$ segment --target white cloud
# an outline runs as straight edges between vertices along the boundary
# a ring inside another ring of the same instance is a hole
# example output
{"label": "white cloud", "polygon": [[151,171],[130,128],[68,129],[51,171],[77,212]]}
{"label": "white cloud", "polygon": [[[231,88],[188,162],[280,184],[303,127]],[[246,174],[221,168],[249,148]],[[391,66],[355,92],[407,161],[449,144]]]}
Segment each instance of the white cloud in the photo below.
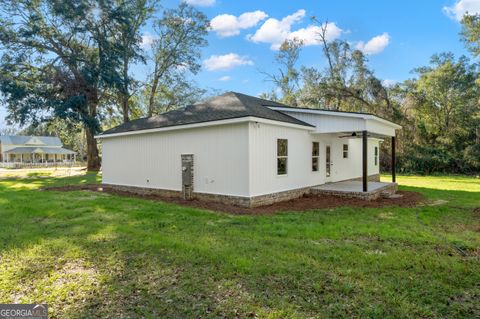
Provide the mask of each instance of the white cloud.
{"label": "white cloud", "polygon": [[376,54],[381,52],[388,46],[390,39],[390,35],[386,32],[382,34],[374,37],[367,42],[366,43],[362,41],[358,42],[356,46],[356,50],[357,49],[368,55]]}
{"label": "white cloud", "polygon": [[223,76],[219,78],[218,77],[218,81],[227,81],[231,80],[231,77],[229,76]]}
{"label": "white cloud", "polygon": [[[248,36],[248,39],[256,43],[267,43],[271,44],[271,49],[278,50],[282,43],[287,39],[291,39],[296,38],[303,41],[305,46],[312,45],[316,45],[320,44],[318,34],[321,30],[320,26],[310,25],[292,32],[292,27],[294,24],[299,22],[305,17],[306,11],[301,9],[294,13],[285,17],[281,20],[271,18],[265,21],[261,27],[252,35]],[[335,23],[327,23],[327,40],[331,41],[337,38],[341,35],[342,31]]]}
{"label": "white cloud", "polygon": [[245,65],[253,65],[254,63],[246,57],[242,57],[235,53],[230,53],[225,55],[212,55],[207,59],[203,61],[205,68],[210,71],[223,70],[228,70],[238,66]]}
{"label": "white cloud", "polygon": [[[319,34],[322,30],[320,26],[311,25],[305,28],[302,28],[289,34],[288,39],[296,38],[302,40],[305,46],[313,45],[317,45],[321,43],[319,38]],[[326,25],[326,41],[332,41],[340,37],[342,33],[342,29],[340,29],[335,23],[331,22]]]}
{"label": "white cloud", "polygon": [[271,18],[264,22],[262,26],[252,35],[248,38],[252,41],[258,43],[269,43],[273,46],[277,46],[283,42],[287,38],[291,31],[291,26],[295,23],[300,21],[305,15],[305,10],[299,10],[291,15],[285,17],[281,20]]}
{"label": "white cloud", "polygon": [[216,2],[216,0],[183,0],[188,4],[194,6],[205,6],[203,7],[213,6]]}
{"label": "white cloud", "polygon": [[219,36],[224,37],[234,36],[239,34],[241,29],[246,29],[257,25],[261,21],[268,17],[268,16],[265,12],[256,10],[258,11],[244,13],[238,17],[234,16],[235,15],[223,14],[219,15],[213,18],[210,23],[211,27],[211,30],[216,32]]}
{"label": "white cloud", "polygon": [[388,88],[395,86],[398,82],[398,81],[390,79],[385,79],[382,81],[382,85]]}
{"label": "white cloud", "polygon": [[480,1],[476,0],[457,0],[455,4],[449,7],[450,6],[444,6],[442,11],[450,17],[459,21],[462,20],[463,16],[468,12],[470,14],[479,14],[480,12]]}
{"label": "white cloud", "polygon": [[156,38],[156,37],[148,33],[144,33],[142,36],[142,40],[140,46],[144,48],[150,48],[153,43],[153,42]]}

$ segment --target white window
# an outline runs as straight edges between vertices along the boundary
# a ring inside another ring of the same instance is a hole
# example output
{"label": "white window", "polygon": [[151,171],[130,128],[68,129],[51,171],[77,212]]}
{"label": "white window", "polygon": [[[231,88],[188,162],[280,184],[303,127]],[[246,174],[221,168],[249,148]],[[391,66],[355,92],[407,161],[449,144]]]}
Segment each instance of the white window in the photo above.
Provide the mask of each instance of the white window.
{"label": "white window", "polygon": [[374,165],[377,166],[378,164],[378,147],[375,147],[374,150]]}
{"label": "white window", "polygon": [[343,158],[348,158],[348,144],[343,144]]}
{"label": "white window", "polygon": [[277,174],[280,175],[285,175],[287,174],[288,164],[288,140],[286,139],[277,139]]}
{"label": "white window", "polygon": [[317,171],[319,170],[319,142],[313,142],[312,145],[312,171],[316,172]]}

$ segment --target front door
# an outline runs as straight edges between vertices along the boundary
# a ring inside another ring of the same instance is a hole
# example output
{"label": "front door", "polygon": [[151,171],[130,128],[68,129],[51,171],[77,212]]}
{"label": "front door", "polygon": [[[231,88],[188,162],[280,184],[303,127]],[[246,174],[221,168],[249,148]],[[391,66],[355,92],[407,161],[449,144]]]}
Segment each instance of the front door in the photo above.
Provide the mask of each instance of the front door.
{"label": "front door", "polygon": [[331,164],[332,166],[331,157],[331,145],[326,145],[326,162],[325,167],[326,171],[325,181],[327,182],[331,182]]}

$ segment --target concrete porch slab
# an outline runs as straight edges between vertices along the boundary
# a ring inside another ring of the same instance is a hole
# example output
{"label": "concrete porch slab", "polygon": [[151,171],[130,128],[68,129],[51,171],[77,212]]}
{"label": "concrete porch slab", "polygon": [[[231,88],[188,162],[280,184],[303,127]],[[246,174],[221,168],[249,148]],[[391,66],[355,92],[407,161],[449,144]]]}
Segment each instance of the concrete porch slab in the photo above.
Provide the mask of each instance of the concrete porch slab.
{"label": "concrete porch slab", "polygon": [[368,191],[363,193],[362,188],[362,182],[358,181],[339,181],[341,182],[328,183],[323,185],[315,186],[311,188],[311,194],[319,194],[327,195],[350,198],[358,198],[366,200],[374,200],[382,196],[387,196],[395,193],[398,189],[398,183],[372,182],[368,182]]}

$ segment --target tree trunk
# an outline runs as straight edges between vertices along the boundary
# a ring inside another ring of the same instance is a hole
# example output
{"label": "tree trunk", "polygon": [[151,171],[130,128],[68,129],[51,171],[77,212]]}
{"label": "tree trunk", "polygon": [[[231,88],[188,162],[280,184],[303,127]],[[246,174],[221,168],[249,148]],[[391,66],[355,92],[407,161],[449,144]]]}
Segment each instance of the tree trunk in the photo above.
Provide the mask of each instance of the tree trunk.
{"label": "tree trunk", "polygon": [[129,79],[128,73],[129,65],[129,60],[128,56],[125,51],[125,54],[123,60],[123,92],[121,92],[121,104],[123,115],[123,119],[124,123],[130,122],[129,121],[129,98],[130,96],[128,83]]}
{"label": "tree trunk", "polygon": [[148,117],[152,117],[153,115],[154,103],[155,99],[156,91],[158,84],[158,79],[156,76],[153,81],[151,90],[150,94],[148,112]]}
{"label": "tree trunk", "polygon": [[152,117],[153,113],[154,104],[156,92],[159,80],[158,64],[156,62],[155,65],[155,69],[153,74],[153,78],[150,95],[149,99],[148,110],[148,117]]}
{"label": "tree trunk", "polygon": [[[87,145],[87,171],[99,171],[101,166],[97,142],[94,136],[96,132],[95,126],[90,123],[84,124],[85,128]],[[88,106],[88,114],[91,120],[95,121],[97,114],[97,106],[99,101],[98,96],[98,91],[94,91],[93,93],[87,94]]]}
{"label": "tree trunk", "polygon": [[123,122],[125,123],[129,122],[129,98],[125,94],[121,94],[120,100],[121,98],[121,104],[123,116]]}
{"label": "tree trunk", "polygon": [[91,127],[85,127],[87,144],[87,170],[90,171],[99,171],[101,166],[98,148],[96,139],[94,137],[94,133]]}

